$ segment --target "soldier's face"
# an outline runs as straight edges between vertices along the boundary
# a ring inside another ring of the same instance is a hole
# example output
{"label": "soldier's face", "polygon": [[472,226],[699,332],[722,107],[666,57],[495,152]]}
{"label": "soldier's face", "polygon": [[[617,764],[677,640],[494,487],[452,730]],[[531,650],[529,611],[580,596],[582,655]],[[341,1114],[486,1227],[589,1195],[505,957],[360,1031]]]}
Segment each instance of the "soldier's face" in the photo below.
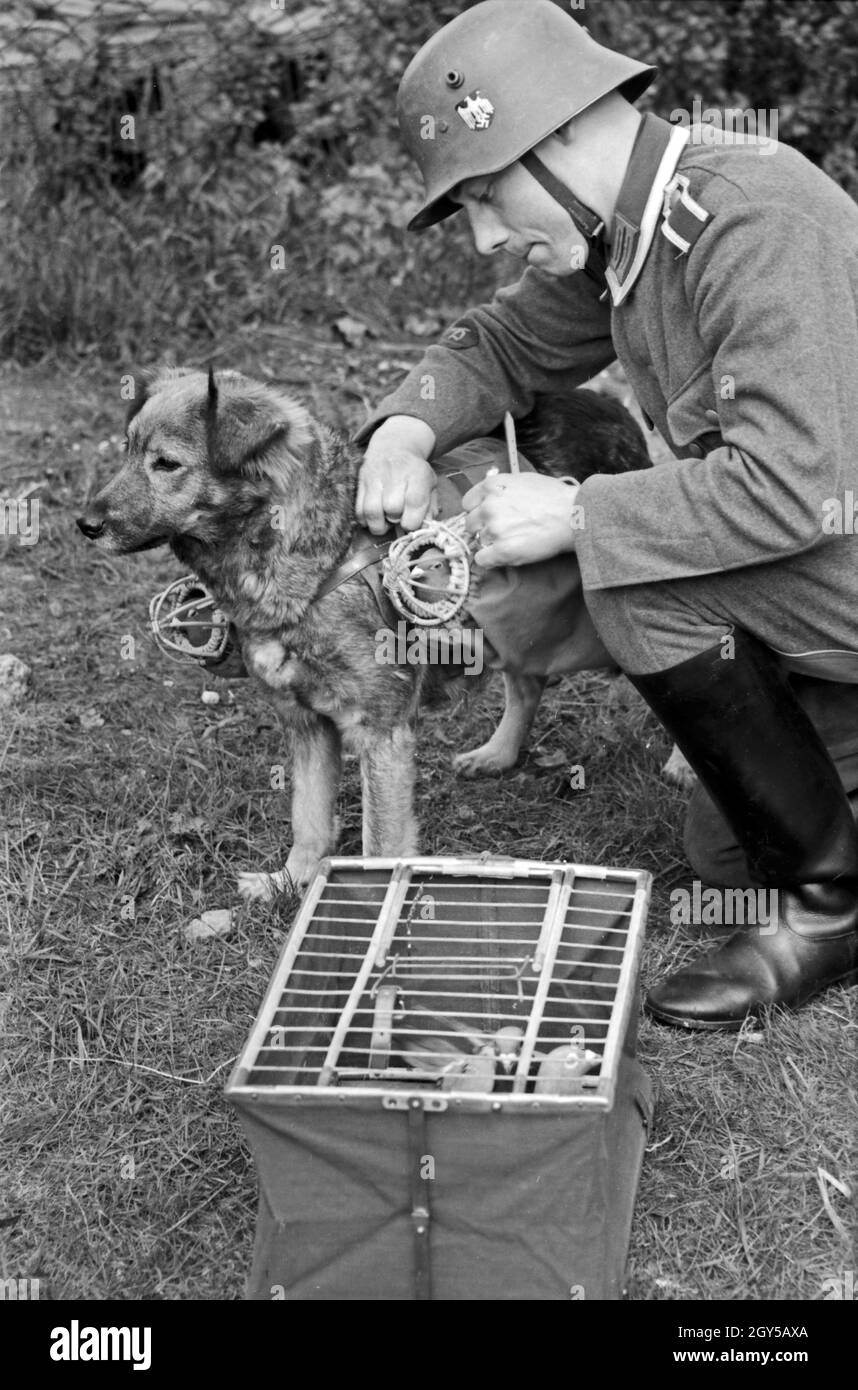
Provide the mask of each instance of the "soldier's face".
{"label": "soldier's face", "polygon": [[455,188],[450,196],[464,207],[468,216],[475,245],[479,254],[488,255],[503,250],[554,276],[567,276],[584,268],[589,252],[588,244],[565,211],[520,164],[516,163],[497,174],[464,181]]}

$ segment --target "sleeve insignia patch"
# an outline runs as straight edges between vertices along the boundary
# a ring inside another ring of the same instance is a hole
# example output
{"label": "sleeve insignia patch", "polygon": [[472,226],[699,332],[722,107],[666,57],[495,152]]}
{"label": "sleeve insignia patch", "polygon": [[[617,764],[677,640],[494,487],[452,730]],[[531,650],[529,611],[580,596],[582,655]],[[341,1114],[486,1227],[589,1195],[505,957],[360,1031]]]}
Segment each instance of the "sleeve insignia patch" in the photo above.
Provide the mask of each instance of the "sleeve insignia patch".
{"label": "sleeve insignia patch", "polygon": [[441,344],[449,348],[462,349],[475,346],[478,341],[478,334],[476,328],[464,319],[454,324],[444,332],[440,340]]}

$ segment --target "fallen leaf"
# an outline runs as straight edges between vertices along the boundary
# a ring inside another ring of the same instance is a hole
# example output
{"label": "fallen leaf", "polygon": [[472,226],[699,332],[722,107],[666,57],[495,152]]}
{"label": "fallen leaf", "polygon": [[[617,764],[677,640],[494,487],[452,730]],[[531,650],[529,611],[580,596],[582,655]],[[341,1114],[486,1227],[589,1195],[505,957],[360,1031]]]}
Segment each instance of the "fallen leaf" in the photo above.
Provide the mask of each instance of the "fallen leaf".
{"label": "fallen leaf", "polygon": [[228,935],[232,927],[232,911],[228,909],[217,909],[204,912],[201,917],[193,919],[185,928],[184,933],[185,939],[190,942],[214,939]]}
{"label": "fallen leaf", "polygon": [[406,318],[404,322],[405,331],[421,337],[436,335],[441,330],[442,323],[440,318],[431,314],[411,313]]}
{"label": "fallen leaf", "polygon": [[369,331],[367,325],[348,315],[343,315],[335,321],[334,326],[350,346],[359,346]]}
{"label": "fallen leaf", "polygon": [[168,822],[170,833],[174,835],[188,835],[201,834],[207,827],[205,819],[200,816],[189,816],[181,811],[175,811],[169,817]]}
{"label": "fallen leaf", "polygon": [[533,760],[537,766],[547,769],[554,769],[566,765],[567,761],[567,755],[558,750],[556,751],[547,751],[536,755]]}

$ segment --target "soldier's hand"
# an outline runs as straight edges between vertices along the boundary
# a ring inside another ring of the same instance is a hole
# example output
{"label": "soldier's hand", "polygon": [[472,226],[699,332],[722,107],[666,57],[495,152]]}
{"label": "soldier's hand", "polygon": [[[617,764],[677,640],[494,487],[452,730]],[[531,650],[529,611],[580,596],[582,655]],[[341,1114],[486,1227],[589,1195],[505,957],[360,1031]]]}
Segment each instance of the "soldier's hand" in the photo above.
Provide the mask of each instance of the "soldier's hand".
{"label": "soldier's hand", "polygon": [[478,546],[474,559],[477,564],[487,568],[509,565],[515,566],[533,563],[575,550],[576,529],[583,525],[583,513],[576,503],[578,489],[551,477],[528,472],[527,474],[489,476],[464,495],[463,502],[468,533],[477,538]]}
{"label": "soldier's hand", "polygon": [[384,421],[370,439],[359,475],[356,508],[356,518],[374,534],[382,534],[390,523],[398,523],[406,532],[417,529],[434,507],[435,473],[428,462],[435,440],[434,431],[416,417],[396,416]]}

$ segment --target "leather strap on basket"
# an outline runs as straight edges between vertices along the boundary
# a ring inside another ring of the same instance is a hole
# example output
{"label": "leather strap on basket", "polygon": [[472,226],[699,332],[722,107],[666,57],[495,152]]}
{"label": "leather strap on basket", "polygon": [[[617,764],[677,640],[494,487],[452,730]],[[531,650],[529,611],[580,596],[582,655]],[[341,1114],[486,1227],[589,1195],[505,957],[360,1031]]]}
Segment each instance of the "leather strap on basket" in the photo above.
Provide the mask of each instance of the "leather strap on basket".
{"label": "leather strap on basket", "polygon": [[431,1214],[430,1205],[430,1179],[422,1175],[422,1168],[427,1156],[427,1140],[425,1112],[421,1101],[415,1097],[408,1107],[408,1158],[410,1181],[412,1230],[414,1239],[415,1271],[415,1298],[420,1301],[431,1300],[431,1269],[429,1235]]}

